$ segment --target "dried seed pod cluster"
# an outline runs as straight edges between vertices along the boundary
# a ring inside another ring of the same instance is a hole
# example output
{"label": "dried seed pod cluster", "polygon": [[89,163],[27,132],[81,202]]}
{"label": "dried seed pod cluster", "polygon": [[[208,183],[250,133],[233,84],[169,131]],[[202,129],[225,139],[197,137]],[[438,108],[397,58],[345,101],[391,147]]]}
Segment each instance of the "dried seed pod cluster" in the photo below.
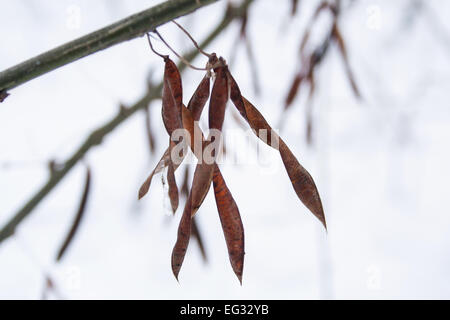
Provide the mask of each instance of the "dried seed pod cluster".
{"label": "dried seed pod cluster", "polygon": [[[281,138],[275,133],[259,111],[242,95],[237,83],[231,74],[225,61],[212,53],[209,57],[207,72],[194,93],[186,107],[182,101],[182,83],[180,74],[175,64],[166,56],[159,55],[164,58],[165,65],[163,95],[162,100],[162,116],[167,132],[171,137],[175,130],[182,129],[187,133],[184,138],[176,142],[170,139],[168,148],[154,169],[145,181],[139,191],[139,198],[143,197],[148,191],[154,174],[163,171],[164,167],[168,168],[169,195],[174,213],[178,204],[178,192],[174,173],[187,154],[184,151],[177,161],[173,161],[175,147],[182,146],[190,149],[198,159],[191,185],[178,228],[177,239],[172,252],[172,272],[177,279],[184,260],[192,232],[196,232],[193,218],[201,206],[212,184],[219,216],[227,245],[230,262],[234,272],[242,284],[242,280],[244,261],[244,229],[238,207],[228,187],[217,163],[218,151],[214,148],[209,148],[214,142],[210,133],[214,130],[221,134],[228,100],[230,99],[241,115],[259,138],[272,147],[278,150],[294,189],[299,198],[304,204],[322,223],[326,227],[325,218],[319,194],[312,178],[305,168],[301,165]],[[198,125],[202,111],[209,99],[208,119],[210,134],[206,139]],[[214,81],[210,91],[211,73],[211,68],[214,72]],[[202,157],[208,152],[211,157],[210,162]],[[267,133],[263,138],[259,133],[260,129]],[[183,188],[187,194],[188,187],[185,182]]]}

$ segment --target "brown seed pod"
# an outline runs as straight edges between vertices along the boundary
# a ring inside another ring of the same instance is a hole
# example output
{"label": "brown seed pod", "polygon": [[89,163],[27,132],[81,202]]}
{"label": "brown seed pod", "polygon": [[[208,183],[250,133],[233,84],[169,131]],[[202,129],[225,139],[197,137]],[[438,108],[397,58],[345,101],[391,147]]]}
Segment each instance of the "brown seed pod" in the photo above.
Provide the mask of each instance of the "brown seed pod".
{"label": "brown seed pod", "polygon": [[[305,205],[322,223],[326,230],[326,222],[320,197],[314,181],[309,173],[299,162],[281,138],[278,139],[278,148],[286,170],[296,193],[299,198]],[[272,130],[262,115],[247,99],[243,98],[250,125],[254,130],[263,129]]]}
{"label": "brown seed pod", "polygon": [[[189,103],[189,109],[193,112],[190,116],[193,120],[198,121],[201,115],[201,113],[208,99],[209,95],[209,85],[210,81],[208,77],[205,77],[201,82],[195,92]],[[168,148],[163,155],[159,162],[140,188],[138,198],[140,199],[147,194],[151,184],[152,179],[154,175],[160,172],[166,167],[170,153]],[[191,120],[184,120],[183,115],[181,116],[182,122],[182,126],[189,131],[186,125],[191,123]],[[192,126],[191,138],[194,139],[193,128]],[[180,165],[174,164],[174,172],[178,167]],[[169,103],[172,100],[168,99]],[[185,110],[187,108],[183,106]],[[186,112],[184,116],[186,118]]]}
{"label": "brown seed pod", "polygon": [[191,214],[193,217],[200,207],[209,191],[212,180],[214,168],[214,164],[209,164],[204,161],[201,163],[197,164],[196,170],[195,170],[192,184],[191,193],[192,194],[191,199]]}
{"label": "brown seed pod", "polygon": [[[322,205],[319,194],[313,179],[308,172],[298,161],[284,142],[272,129],[260,112],[246,99],[242,96],[235,96],[232,100],[236,107],[246,120],[252,129],[254,129],[258,137],[267,144],[279,150],[282,159],[286,170],[296,193],[299,198],[312,213],[321,221],[326,229],[326,223]],[[258,133],[262,129],[267,130],[267,140],[261,139]],[[238,108],[242,108],[241,101],[244,107],[244,113]],[[268,141],[272,142],[279,141],[274,145]],[[236,93],[241,91],[235,90]],[[235,84],[238,90],[236,82]]]}
{"label": "brown seed pod", "polygon": [[191,98],[188,104],[187,108],[192,112],[192,116],[195,122],[199,120],[204,107],[210,95],[210,77],[206,76],[202,80]]}
{"label": "brown seed pod", "polygon": [[173,61],[168,58],[165,58],[165,66],[163,91],[162,102],[162,112],[163,122],[170,137],[174,130],[182,128],[181,116],[182,96],[182,86],[181,77],[177,67]]}
{"label": "brown seed pod", "polygon": [[230,85],[230,98],[233,103],[243,118],[247,121],[248,121],[245,109],[245,107],[239,87],[237,83],[229,71],[228,72],[227,74]]}
{"label": "brown seed pod", "polygon": [[228,88],[228,76],[227,78],[228,68],[225,66],[220,66],[214,70],[216,74],[216,78],[213,87],[211,95],[209,110],[209,129],[216,129],[222,131],[223,123],[224,122],[225,110],[229,95]]}
{"label": "brown seed pod", "polygon": [[214,170],[213,181],[214,190],[217,207],[227,245],[230,262],[234,272],[242,285],[242,277],[244,261],[244,256],[245,252],[244,247],[244,230],[239,211],[230,191],[227,186],[217,165],[216,165]]}
{"label": "brown seed pod", "polygon": [[[170,156],[168,159],[168,165],[167,163],[168,169],[167,178],[169,189],[168,187],[168,192],[171,205],[174,215],[178,207],[179,202],[178,189],[176,182],[174,165]],[[170,145],[169,149],[169,153],[172,154],[172,151],[174,144],[172,141],[169,141]]]}
{"label": "brown seed pod", "polygon": [[181,218],[180,223],[178,229],[177,240],[174,246],[172,253],[171,266],[172,264],[172,270],[175,277],[178,281],[178,276],[188,247],[191,234],[191,199],[192,191],[187,201],[186,202],[183,214]]}

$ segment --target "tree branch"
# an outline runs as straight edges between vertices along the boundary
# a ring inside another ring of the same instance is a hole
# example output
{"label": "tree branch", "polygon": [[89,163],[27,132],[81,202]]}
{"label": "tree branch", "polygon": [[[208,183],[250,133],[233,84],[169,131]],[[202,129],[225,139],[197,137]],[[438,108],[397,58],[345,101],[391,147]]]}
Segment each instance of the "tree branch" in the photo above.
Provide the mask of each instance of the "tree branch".
{"label": "tree branch", "polygon": [[[4,71],[0,73],[0,91],[5,95],[7,91],[16,87],[26,82],[74,61],[122,42],[141,36],[157,27],[174,19],[192,12],[201,7],[205,6],[218,0],[170,0],[141,12],[140,12],[94,32],[39,55]],[[0,93],[0,102],[3,100]]]}
{"label": "tree branch", "polygon": [[[163,82],[158,85],[150,87],[147,93],[137,102],[132,106],[128,108],[121,108],[119,113],[112,119],[104,125],[92,132],[84,142],[67,161],[62,164],[59,170],[54,170],[45,184],[11,219],[0,231],[0,243],[7,238],[14,234],[16,228],[57,185],[67,174],[88,152],[93,147],[100,144],[105,137],[123,122],[138,111],[146,108],[150,102],[161,97]],[[246,0],[238,7],[230,7],[225,14],[223,18],[215,28],[200,45],[203,48],[207,47],[234,19],[243,15],[253,0]],[[197,49],[184,56],[186,60],[191,61],[200,53]],[[179,65],[180,72],[187,67],[183,64]]]}

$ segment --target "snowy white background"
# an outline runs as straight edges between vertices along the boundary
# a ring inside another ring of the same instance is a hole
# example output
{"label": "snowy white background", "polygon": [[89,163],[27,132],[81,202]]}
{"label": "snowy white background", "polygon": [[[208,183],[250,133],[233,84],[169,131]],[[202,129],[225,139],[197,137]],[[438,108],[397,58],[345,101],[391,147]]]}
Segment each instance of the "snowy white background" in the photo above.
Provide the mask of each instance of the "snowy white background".
{"label": "snowy white background", "polygon": [[[244,285],[240,286],[230,266],[213,196],[211,191],[197,216],[209,258],[208,264],[203,263],[196,242],[192,241],[177,283],[171,272],[170,257],[181,212],[170,218],[160,179],[155,179],[148,196],[138,204],[136,200],[138,187],[166,147],[166,136],[160,116],[160,101],[151,105],[152,124],[158,139],[157,153],[149,157],[144,127],[144,113],[139,113],[124,123],[88,154],[86,160],[93,168],[92,193],[81,229],[62,262],[54,265],[55,253],[72,220],[82,188],[84,174],[83,165],[77,166],[19,227],[15,236],[0,244],[0,298],[39,299],[42,293],[44,272],[51,274],[64,298],[210,299],[421,298],[450,298],[450,211],[448,207],[450,116],[448,101],[450,97],[450,1],[425,1],[429,10],[408,21],[408,0],[359,0],[342,15],[341,26],[355,74],[364,97],[362,104],[355,101],[347,81],[339,54],[334,46],[320,68],[315,106],[316,144],[311,148],[305,144],[305,95],[301,96],[289,111],[282,137],[316,180],[324,204],[329,229],[328,236],[297,198],[281,165],[278,171],[267,173],[255,164],[224,165],[222,172],[240,209],[246,233]],[[144,37],[111,48],[54,71],[11,91],[11,95],[0,107],[0,226],[45,182],[48,175],[46,164],[49,159],[65,160],[91,131],[116,114],[120,103],[131,104],[143,95],[150,68],[155,82],[161,79],[163,66],[159,58],[151,53]],[[0,28],[1,32],[0,71],[35,55],[156,4],[161,1],[100,0],[96,1],[0,0]],[[319,0],[302,1],[299,14],[289,23],[289,1],[257,0],[250,10],[249,31],[256,55],[263,93],[255,97],[245,52],[241,47],[234,65],[230,67],[242,90],[260,109],[270,123],[276,126],[282,114],[283,100],[298,62],[298,45],[306,24]],[[180,20],[198,40],[202,39],[221,17],[226,3],[221,1]],[[236,22],[208,49],[227,58],[231,54],[239,26]],[[192,48],[190,42],[173,24],[159,29],[179,52]],[[185,102],[203,76],[200,72],[188,71],[183,74]],[[203,65],[205,60],[197,59],[194,64]],[[160,50],[167,50],[159,43],[155,43]],[[176,175],[181,182],[182,170]]]}

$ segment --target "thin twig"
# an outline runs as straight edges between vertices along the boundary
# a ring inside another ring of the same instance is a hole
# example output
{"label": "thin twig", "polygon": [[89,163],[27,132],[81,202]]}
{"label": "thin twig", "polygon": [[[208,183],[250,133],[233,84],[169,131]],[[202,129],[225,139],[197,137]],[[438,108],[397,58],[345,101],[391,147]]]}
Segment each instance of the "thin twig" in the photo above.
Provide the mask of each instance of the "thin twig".
{"label": "thin twig", "polygon": [[153,52],[154,53],[159,56],[165,60],[167,60],[169,56],[167,55],[160,54],[160,53],[155,50],[152,44],[150,35],[151,34],[147,33],[147,37],[150,48]]}
{"label": "thin twig", "polygon": [[182,62],[189,67],[195,70],[206,71],[209,69],[196,67],[194,66],[182,56],[175,51],[165,40],[156,29],[153,32],[158,35],[158,36],[165,45],[179,58],[181,62]]}
{"label": "thin twig", "polygon": [[205,51],[201,49],[201,48],[196,41],[187,30],[183,27],[177,22],[174,20],[171,21],[180,28],[190,39],[193,43],[194,45],[200,52],[201,53],[209,58],[211,57],[211,54],[206,53]]}

